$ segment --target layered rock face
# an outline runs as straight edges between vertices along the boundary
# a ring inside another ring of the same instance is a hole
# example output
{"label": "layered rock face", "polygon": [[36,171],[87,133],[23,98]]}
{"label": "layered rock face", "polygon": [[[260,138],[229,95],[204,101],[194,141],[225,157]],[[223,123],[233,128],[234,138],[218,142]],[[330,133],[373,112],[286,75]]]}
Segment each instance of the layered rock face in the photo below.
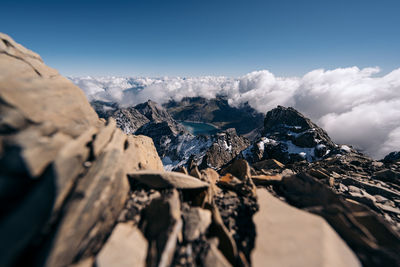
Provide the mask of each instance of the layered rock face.
{"label": "layered rock face", "polygon": [[109,120],[107,124],[100,120],[81,90],[54,70],[46,66],[38,55],[16,43],[8,35],[0,34],[0,41],[0,170],[0,196],[2,203],[1,207],[0,234],[0,266],[8,266],[12,264],[58,266],[68,265],[80,258],[97,252],[113,227],[130,191],[127,174],[142,169],[164,170],[150,137],[141,136],[127,136],[118,129],[114,120]]}

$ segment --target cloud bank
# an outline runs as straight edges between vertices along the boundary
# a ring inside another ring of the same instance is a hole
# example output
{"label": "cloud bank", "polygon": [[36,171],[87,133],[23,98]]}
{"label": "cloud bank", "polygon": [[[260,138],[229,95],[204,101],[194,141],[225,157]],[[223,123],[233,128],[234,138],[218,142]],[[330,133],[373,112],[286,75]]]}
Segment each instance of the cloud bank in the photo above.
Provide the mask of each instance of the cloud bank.
{"label": "cloud bank", "polygon": [[109,77],[96,78],[90,77],[69,78],[76,84],[83,89],[89,100],[115,101],[124,106],[134,105],[151,99],[159,103],[164,103],[172,99],[178,101],[185,97],[199,97],[212,98],[218,95],[226,95],[231,105],[238,106],[247,102],[254,108],[263,113],[279,105],[292,106],[310,118],[328,132],[335,142],[353,145],[368,154],[376,158],[381,158],[388,153],[395,150],[400,150],[400,68],[394,70],[385,76],[378,76],[379,68],[363,68],[352,67],[330,70],[317,69],[310,72],[301,77],[278,77],[266,70],[252,72],[237,78],[216,77],[212,76],[192,78],[169,77],[159,78],[131,78]]}

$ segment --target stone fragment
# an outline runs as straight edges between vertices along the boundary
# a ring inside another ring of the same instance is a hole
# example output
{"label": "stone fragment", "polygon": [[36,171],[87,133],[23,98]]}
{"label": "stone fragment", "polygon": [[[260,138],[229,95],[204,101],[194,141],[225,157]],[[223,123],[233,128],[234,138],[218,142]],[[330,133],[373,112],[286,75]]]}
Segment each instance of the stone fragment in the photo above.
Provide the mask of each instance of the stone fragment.
{"label": "stone fragment", "polygon": [[141,232],[138,228],[128,223],[118,223],[115,227],[107,241],[99,253],[96,258],[96,267],[103,267],[113,266],[124,267],[130,267],[135,266],[142,267],[146,266],[146,259],[148,243]]}
{"label": "stone fragment", "polygon": [[204,179],[207,182],[215,185],[219,180],[219,174],[214,170],[210,168],[208,168],[201,171],[201,175]]}
{"label": "stone fragment", "polygon": [[310,175],[319,179],[328,179],[329,177],[329,176],[326,172],[325,170],[321,169],[315,169],[313,168],[308,171]]}
{"label": "stone fragment", "polygon": [[260,211],[254,215],[254,220],[257,230],[256,244],[251,256],[252,266],[362,266],[357,258],[342,239],[338,235],[321,217],[299,210],[288,205],[274,197],[264,189],[258,189],[257,193],[260,206]]}
{"label": "stone fragment", "polygon": [[229,173],[230,173],[240,179],[243,180],[247,179],[251,177],[251,174],[250,167],[247,161],[243,159],[237,159],[231,164],[227,167],[222,170],[221,172],[222,174]]}
{"label": "stone fragment", "polygon": [[209,249],[204,260],[204,266],[221,267],[230,267],[233,265],[229,263],[229,262],[224,256],[218,249],[214,244],[211,244]]}
{"label": "stone fragment", "polygon": [[199,170],[197,166],[196,166],[190,170],[190,176],[192,176],[196,178],[201,179],[201,175]]}
{"label": "stone fragment", "polygon": [[225,225],[219,212],[218,208],[216,206],[207,204],[206,208],[210,210],[212,214],[212,222],[209,228],[209,236],[218,238],[218,248],[226,258],[232,265],[235,265],[238,256],[237,247],[235,242]]}
{"label": "stone fragment", "polygon": [[279,183],[282,179],[282,175],[278,174],[276,175],[253,175],[252,178],[253,182],[257,185],[262,185],[262,184],[266,185],[271,184],[275,184]]}
{"label": "stone fragment", "polygon": [[252,165],[254,168],[259,170],[264,169],[268,170],[269,169],[282,169],[286,166],[285,165],[278,161],[274,159],[266,159],[252,164]]}
{"label": "stone fragment", "polygon": [[207,229],[211,222],[211,211],[196,207],[195,207],[188,209],[190,210],[183,213],[184,224],[184,228],[183,232],[184,238],[185,239],[189,242],[191,242],[197,239],[200,235],[205,233]]}
{"label": "stone fragment", "polygon": [[151,267],[154,266],[158,266],[165,267],[170,266],[175,250],[177,239],[181,232],[183,224],[181,218],[180,204],[179,195],[175,188],[159,198],[153,199],[149,206],[144,211],[143,218],[141,222],[141,227],[149,243],[149,247],[146,261],[146,265]]}
{"label": "stone fragment", "polygon": [[159,189],[168,188],[189,189],[204,188],[208,188],[209,184],[201,181],[191,176],[186,175],[182,173],[174,172],[150,171],[138,171],[131,174],[130,175],[131,178],[140,182],[152,188]]}

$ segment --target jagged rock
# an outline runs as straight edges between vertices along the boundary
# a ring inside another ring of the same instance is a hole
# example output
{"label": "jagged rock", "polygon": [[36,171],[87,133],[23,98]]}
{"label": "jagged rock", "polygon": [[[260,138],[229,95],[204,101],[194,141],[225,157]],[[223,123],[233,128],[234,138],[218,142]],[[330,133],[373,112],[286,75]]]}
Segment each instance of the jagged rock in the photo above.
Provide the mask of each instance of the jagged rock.
{"label": "jagged rock", "polygon": [[251,256],[251,261],[253,266],[362,266],[357,258],[345,243],[329,225],[320,217],[305,212],[292,207],[277,199],[265,190],[260,189],[256,192],[259,198],[260,211],[254,215],[254,220],[258,233],[254,250]]}
{"label": "jagged rock", "polygon": [[236,159],[234,162],[227,167],[222,170],[221,171],[222,174],[226,173],[230,173],[242,180],[245,180],[251,178],[250,167],[247,161],[242,159]]}
{"label": "jagged rock", "polygon": [[386,182],[390,182],[398,184],[400,184],[400,172],[395,171],[390,169],[385,169],[374,173],[373,178]]}
{"label": "jagged rock", "polygon": [[196,178],[201,179],[201,174],[197,166],[195,166],[195,167],[191,169],[190,174],[192,176]]}
{"label": "jagged rock", "polygon": [[224,256],[218,249],[214,244],[211,244],[204,261],[204,266],[223,267],[230,267],[233,265],[229,263],[229,262]]}
{"label": "jagged rock", "polygon": [[183,233],[184,239],[190,242],[196,240],[202,234],[204,234],[211,222],[211,211],[203,209],[196,207],[194,207],[183,213],[184,225]]}
{"label": "jagged rock", "polygon": [[282,179],[282,175],[278,174],[276,175],[254,175],[251,177],[253,181],[256,185],[261,185],[278,184]]}
{"label": "jagged rock", "polygon": [[150,120],[136,109],[131,107],[127,108],[125,108],[117,109],[111,116],[111,117],[115,118],[118,127],[126,133],[128,134],[132,134],[136,132],[139,128],[146,124],[150,122]]}
{"label": "jagged rock", "polygon": [[57,71],[46,66],[38,55],[16,43],[8,35],[0,34],[0,97],[3,105],[11,107],[23,116],[28,121],[38,124],[45,122],[49,123],[62,132],[68,135],[75,137],[79,135],[91,125],[98,127],[101,123],[96,114],[90,106],[83,92],[69,80],[59,75]]}
{"label": "jagged rock", "polygon": [[284,164],[283,164],[278,161],[274,159],[266,159],[252,164],[252,168],[253,167],[259,170],[264,169],[268,170],[269,169],[281,169],[285,167]]}
{"label": "jagged rock", "polygon": [[138,228],[127,223],[118,223],[115,227],[107,241],[99,253],[96,258],[96,266],[101,267],[115,266],[122,267],[128,267],[135,266],[142,267],[146,266],[146,259],[148,243],[141,232]]}
{"label": "jagged rock", "polygon": [[201,181],[193,177],[182,173],[176,172],[149,171],[139,171],[130,175],[131,178],[136,180],[152,188],[158,189],[169,188],[187,189],[206,188],[210,185],[209,184]]}
{"label": "jagged rock", "polygon": [[69,202],[55,236],[50,254],[46,262],[46,266],[60,266],[71,263],[74,258],[77,254],[83,255],[93,253],[98,247],[98,240],[104,239],[107,233],[111,228],[118,215],[121,210],[126,199],[129,188],[128,180],[124,175],[123,158],[124,144],[126,136],[118,129],[114,134],[110,142],[91,167],[86,175],[79,182],[75,190],[75,195],[79,196]]}
{"label": "jagged rock", "polygon": [[[254,142],[251,146],[242,153],[245,158],[252,163],[265,159],[275,159],[285,164],[303,160],[312,161],[324,157],[337,146],[331,140],[325,131],[319,127],[293,108],[287,108],[280,106],[266,113],[264,123],[264,128],[263,137]],[[341,151],[335,151],[336,155]]]}
{"label": "jagged rock", "polygon": [[182,228],[182,224],[180,207],[179,194],[174,188],[171,192],[153,200],[150,204],[144,211],[143,219],[141,223],[143,231],[149,243],[149,247],[146,262],[146,266],[160,266],[165,267],[170,266],[174,254],[178,236],[181,232]]}
{"label": "jagged rock", "polygon": [[225,226],[217,207],[213,205],[207,205],[206,208],[210,210],[212,214],[212,222],[209,228],[209,236],[218,238],[218,248],[223,254],[228,261],[233,265],[235,265],[238,254],[237,247],[235,242],[231,235]]}
{"label": "jagged rock", "polygon": [[202,179],[204,180],[212,185],[215,185],[219,180],[219,174],[214,170],[210,168],[208,168],[201,171],[201,177],[205,177]]}
{"label": "jagged rock", "polygon": [[73,263],[82,263],[84,259],[91,259],[100,249],[116,221],[128,195],[129,188],[127,173],[149,168],[162,171],[163,167],[150,138],[142,136],[128,137],[120,131],[112,119],[105,127],[105,120],[100,120],[88,102],[82,91],[68,80],[44,64],[38,55],[14,42],[10,37],[0,33],[0,200],[8,205],[0,206],[0,265],[66,266]]}
{"label": "jagged rock", "polygon": [[250,261],[250,253],[254,246],[254,242],[256,235],[254,224],[252,220],[254,213],[258,210],[258,206],[256,198],[236,193],[233,191],[227,191],[223,190],[221,194],[215,195],[214,200],[215,204],[218,208],[224,224],[236,243],[238,252],[237,255],[237,261],[241,263],[243,267],[248,265],[245,264]]}
{"label": "jagged rock", "polygon": [[[333,228],[337,231],[358,256],[364,266],[395,266],[399,264],[400,260],[398,253],[400,241],[400,236],[384,220],[371,210],[355,201],[348,198],[345,199],[335,193],[320,181],[304,173],[297,174],[297,175],[283,178],[279,189],[288,201],[298,207],[304,208],[321,216],[328,221]],[[350,190],[362,192],[355,187]]]}
{"label": "jagged rock", "polygon": [[211,167],[217,169],[221,168],[221,167],[229,162],[237,156],[242,151],[248,147],[250,143],[247,139],[236,134],[236,130],[232,128],[225,131],[217,134],[216,140],[207,151],[200,165],[201,168]]}
{"label": "jagged rock", "polygon": [[390,153],[384,157],[383,162],[388,163],[395,163],[400,161],[400,151],[395,151]]}

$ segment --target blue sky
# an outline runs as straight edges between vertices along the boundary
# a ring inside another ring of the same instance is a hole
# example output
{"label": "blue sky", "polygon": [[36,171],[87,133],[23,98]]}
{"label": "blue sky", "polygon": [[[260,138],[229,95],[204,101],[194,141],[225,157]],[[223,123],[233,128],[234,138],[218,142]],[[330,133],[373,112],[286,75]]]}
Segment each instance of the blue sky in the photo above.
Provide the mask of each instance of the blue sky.
{"label": "blue sky", "polygon": [[400,66],[400,0],[329,0],[281,0],[271,1],[199,0],[87,1],[17,1],[1,0],[0,31],[9,34],[18,42],[40,54],[47,64],[59,70],[62,74],[78,76],[87,75],[150,76],[189,76],[212,75],[239,76],[255,70],[267,69],[278,75],[287,76],[300,75],[317,68],[333,69],[340,67],[357,66],[361,68],[379,66],[384,74]]}

